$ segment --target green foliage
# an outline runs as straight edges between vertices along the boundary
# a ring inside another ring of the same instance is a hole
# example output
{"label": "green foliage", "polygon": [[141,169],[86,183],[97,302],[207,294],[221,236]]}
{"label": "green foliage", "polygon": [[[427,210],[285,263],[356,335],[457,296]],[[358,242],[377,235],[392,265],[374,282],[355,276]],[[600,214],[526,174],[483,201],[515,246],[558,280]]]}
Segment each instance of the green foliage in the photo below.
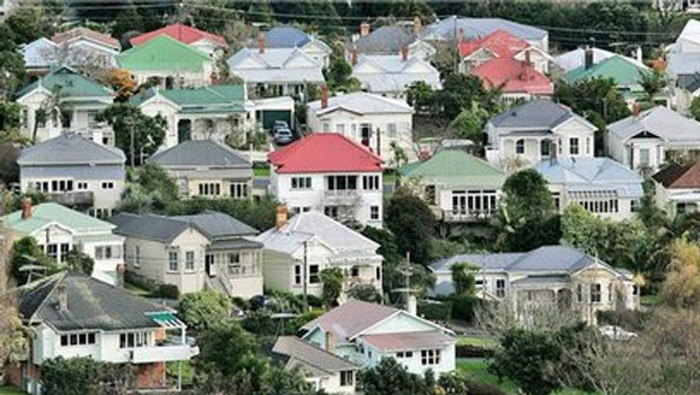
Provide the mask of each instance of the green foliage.
{"label": "green foliage", "polygon": [[689,111],[691,115],[696,121],[700,121],[700,96],[698,97],[694,97],[692,101],[690,106]]}
{"label": "green foliage", "polygon": [[403,254],[410,253],[411,261],[424,264],[429,263],[431,251],[431,245],[430,241],[434,231],[434,227],[435,219],[430,209],[424,201],[408,192],[401,190],[397,190],[390,200],[386,210],[385,221],[388,228],[395,236],[398,249]]}
{"label": "green foliage", "polygon": [[21,107],[18,103],[14,102],[5,102],[0,104],[0,131],[6,131],[10,129],[18,129],[21,125],[20,126],[21,118]]}
{"label": "green foliage", "polygon": [[448,301],[419,301],[417,305],[417,315],[431,321],[435,321],[446,322],[451,318],[452,310],[452,303]]}
{"label": "green foliage", "polygon": [[472,108],[472,103],[478,102],[485,97],[486,92],[481,81],[478,77],[468,76],[460,73],[456,73],[448,76],[443,83],[443,88],[437,95],[437,100],[444,112],[444,116],[449,119],[453,119],[463,111]]}
{"label": "green foliage", "polygon": [[436,94],[431,85],[423,81],[417,81],[408,86],[406,92],[408,104],[414,107],[415,110],[420,113],[427,113],[434,109],[436,105]]}
{"label": "green foliage", "polygon": [[407,371],[406,367],[400,364],[393,358],[384,358],[378,365],[360,372],[358,379],[358,389],[365,395],[407,394],[418,395],[432,395],[432,389],[422,377],[411,373]]}
{"label": "green foliage", "polygon": [[182,300],[178,303],[178,316],[187,324],[190,329],[199,332],[206,330],[214,326],[221,325],[230,315],[232,307],[231,302],[227,296],[221,293],[210,290],[205,290],[197,292],[189,293],[183,296]]}
{"label": "green foliage", "polygon": [[233,322],[227,322],[222,325],[210,327],[201,334],[198,339],[198,343],[200,347],[200,354],[195,361],[195,370],[199,376],[200,373],[206,374],[216,372],[220,373],[225,376],[231,376],[235,374],[244,367],[246,357],[254,356],[256,348],[255,339],[238,324]]}
{"label": "green foliage", "polygon": [[326,79],[329,89],[333,91],[354,92],[360,90],[360,84],[358,80],[352,77],[352,67],[343,57],[339,56],[333,59],[326,73]]}
{"label": "green foliage", "polygon": [[372,303],[377,303],[379,304],[383,302],[383,296],[377,289],[374,285],[368,284],[358,284],[347,290],[346,294],[348,298],[350,298]]}
{"label": "green foliage", "polygon": [[141,214],[153,212],[159,213],[165,210],[167,206],[175,204],[179,197],[177,186],[174,181],[163,168],[155,164],[148,163],[135,170],[128,173],[127,182],[126,187],[118,206],[119,211],[131,212]]}
{"label": "green foliage", "polygon": [[100,362],[96,361],[89,357],[78,357],[67,359],[60,356],[46,361],[41,366],[41,371],[42,393],[48,395],[95,395],[104,393],[100,387],[110,382],[116,384],[123,384],[130,379],[127,376],[129,372],[116,372],[107,365]]}
{"label": "green foliage", "polygon": [[113,127],[115,134],[115,145],[123,151],[127,157],[129,162],[132,162],[131,153],[131,140],[133,132],[134,146],[134,155],[133,162],[137,163],[141,163],[141,155],[148,156],[153,155],[162,144],[164,140],[167,127],[167,121],[160,115],[153,117],[148,116],[142,113],[139,107],[129,103],[117,103],[110,106],[101,113],[100,118],[104,120]]}
{"label": "green foliage", "polygon": [[463,262],[452,264],[451,270],[452,278],[456,294],[462,295],[473,296],[475,293],[475,281],[474,274],[476,267]]}
{"label": "green foliage", "polygon": [[259,230],[265,230],[274,226],[275,222],[275,214],[278,203],[272,196],[266,196],[259,199],[243,199],[239,200],[229,199],[193,199],[185,201],[171,201],[164,209],[165,214],[170,215],[192,215],[208,210],[223,212]]}
{"label": "green foliage", "polygon": [[524,218],[526,221],[549,216],[554,209],[553,199],[549,190],[547,182],[540,173],[532,169],[527,169],[515,173],[507,178],[503,187],[504,201],[511,213],[520,218]]}
{"label": "green foliage", "polygon": [[9,185],[10,183],[19,182],[19,168],[17,162],[19,155],[19,150],[15,145],[8,143],[0,143],[0,185],[4,184]]}
{"label": "green foliage", "polygon": [[448,128],[454,138],[465,139],[469,139],[477,145],[479,146],[483,146],[485,142],[483,129],[488,116],[488,113],[484,110],[475,102],[470,109],[465,109],[449,124]]}
{"label": "green foliage", "polygon": [[455,293],[457,294],[450,295],[449,300],[452,307],[451,314],[452,318],[458,319],[467,323],[472,323],[475,316],[475,312],[480,300],[472,295]]}
{"label": "green foliage", "polygon": [[320,277],[322,285],[322,300],[325,306],[332,307],[337,305],[337,300],[340,296],[342,292],[344,277],[342,269],[338,267],[324,268],[320,273]]}
{"label": "green foliage", "polygon": [[619,311],[611,310],[599,311],[596,314],[599,325],[611,325],[618,326],[632,332],[641,332],[645,330],[652,319],[653,311],[649,310],[621,310]]}
{"label": "green foliage", "polygon": [[173,284],[159,284],[152,295],[158,298],[175,300],[179,299],[180,294],[178,286]]}
{"label": "green foliage", "polygon": [[69,271],[78,272],[91,276],[93,271],[95,262],[91,257],[80,250],[78,246],[74,246],[68,253],[66,257],[64,262],[67,267]]}
{"label": "green foliage", "polygon": [[655,70],[651,72],[640,72],[638,82],[645,92],[646,96],[645,100],[650,104],[653,105],[655,98],[668,86],[668,80],[664,74]]}
{"label": "green foliage", "polygon": [[27,283],[29,272],[19,270],[26,265],[36,265],[46,267],[45,271],[33,271],[32,280],[42,276],[54,273],[57,269],[56,263],[46,255],[33,237],[26,236],[14,242],[11,255],[12,275],[16,282],[20,285]]}

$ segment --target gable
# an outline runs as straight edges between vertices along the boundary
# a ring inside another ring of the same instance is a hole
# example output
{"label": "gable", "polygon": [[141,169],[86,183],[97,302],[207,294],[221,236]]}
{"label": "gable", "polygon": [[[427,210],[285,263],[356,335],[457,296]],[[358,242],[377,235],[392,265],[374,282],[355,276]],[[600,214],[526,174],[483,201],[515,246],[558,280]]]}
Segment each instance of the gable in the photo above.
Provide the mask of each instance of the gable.
{"label": "gable", "polygon": [[39,244],[46,244],[47,242],[51,242],[54,238],[64,236],[72,236],[75,232],[69,228],[61,224],[54,222],[51,223],[47,224],[47,226],[38,229],[32,233],[32,237],[36,238]]}
{"label": "gable", "polygon": [[434,69],[429,63],[421,61],[416,61],[406,67],[401,71],[404,73],[430,73],[434,72]]}
{"label": "gable", "polygon": [[257,57],[251,54],[230,66],[233,69],[263,69],[269,67],[266,63]]}
{"label": "gable", "polygon": [[321,53],[325,55],[329,55],[332,51],[322,42],[315,40],[313,40],[308,43],[302,47],[302,50],[307,53]]}
{"label": "gable", "polygon": [[480,48],[474,52],[464,57],[465,60],[487,60],[491,59],[495,57],[487,48]]}
{"label": "gable", "polygon": [[417,332],[441,329],[436,325],[413,316],[404,311],[400,311],[387,319],[378,323],[364,331],[360,335],[381,334],[401,333],[408,332]]}
{"label": "gable", "polygon": [[189,226],[178,235],[170,242],[170,245],[176,246],[180,245],[195,244],[200,244],[204,245],[209,244],[209,239],[202,233],[193,227]]}
{"label": "gable", "polygon": [[355,68],[354,67],[353,73],[379,73],[383,72],[383,70],[375,65],[368,61],[367,61],[359,63]]}
{"label": "gable", "polygon": [[304,68],[317,67],[317,64],[313,60],[308,58],[303,52],[299,51],[295,51],[291,57],[285,61],[284,66],[286,68]]}
{"label": "gable", "polygon": [[583,118],[578,116],[573,116],[560,124],[552,128],[552,132],[560,134],[571,133],[593,133],[597,128],[589,122]]}

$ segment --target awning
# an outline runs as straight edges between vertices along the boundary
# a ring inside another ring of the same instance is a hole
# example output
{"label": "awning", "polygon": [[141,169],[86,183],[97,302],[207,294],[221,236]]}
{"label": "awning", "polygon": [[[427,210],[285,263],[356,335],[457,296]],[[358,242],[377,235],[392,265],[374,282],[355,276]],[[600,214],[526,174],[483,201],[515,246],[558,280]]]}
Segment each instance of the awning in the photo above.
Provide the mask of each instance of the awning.
{"label": "awning", "polygon": [[568,197],[572,200],[601,200],[616,199],[618,198],[618,194],[616,190],[589,190],[587,191],[568,191]]}
{"label": "awning", "polygon": [[160,312],[156,313],[150,313],[146,315],[150,318],[157,323],[167,329],[171,328],[175,328],[180,329],[187,326],[180,320],[171,312]]}

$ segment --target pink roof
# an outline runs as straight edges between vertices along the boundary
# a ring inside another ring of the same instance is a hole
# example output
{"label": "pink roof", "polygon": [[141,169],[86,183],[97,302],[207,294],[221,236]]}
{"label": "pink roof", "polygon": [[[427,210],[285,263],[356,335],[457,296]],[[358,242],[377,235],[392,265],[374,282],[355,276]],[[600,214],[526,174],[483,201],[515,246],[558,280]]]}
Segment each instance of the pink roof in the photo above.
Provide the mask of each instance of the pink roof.
{"label": "pink roof", "polygon": [[160,35],[167,35],[174,39],[189,45],[202,39],[209,39],[219,45],[226,47],[227,45],[226,40],[221,36],[206,32],[180,23],[169,25],[160,29],[149,32],[135,37],[130,40],[131,44],[135,46],[142,44]]}
{"label": "pink roof", "polygon": [[509,57],[495,58],[488,61],[469,71],[469,74],[476,76],[482,79],[486,88],[497,87],[503,84],[502,93],[526,93],[534,95],[553,95],[553,86],[550,79],[533,68],[523,62],[515,60]]}
{"label": "pink roof", "polygon": [[463,41],[459,43],[459,52],[462,57],[467,56],[482,48],[486,48],[497,57],[511,57],[531,46],[528,42],[511,34],[504,30],[497,30],[492,33],[482,38],[469,42]]}
{"label": "pink roof", "polygon": [[433,348],[440,348],[455,343],[455,339],[438,330],[432,331],[412,332],[396,334],[388,334],[366,335],[362,338],[369,344],[382,351],[392,351],[415,350]]}
{"label": "pink roof", "polygon": [[304,325],[302,329],[310,330],[319,325],[326,332],[332,332],[337,342],[344,342],[399,311],[398,309],[391,307],[352,299],[347,302],[312,321]]}
{"label": "pink roof", "polygon": [[310,173],[333,172],[381,172],[383,163],[381,159],[365,147],[354,142],[341,134],[333,133],[313,133],[285,147],[279,149],[269,154],[268,159],[276,168],[276,173]]}
{"label": "pink roof", "polygon": [[58,33],[53,36],[51,40],[58,45],[75,38],[82,37],[115,49],[120,50],[120,44],[118,40],[108,35],[83,27],[77,27],[62,33]]}

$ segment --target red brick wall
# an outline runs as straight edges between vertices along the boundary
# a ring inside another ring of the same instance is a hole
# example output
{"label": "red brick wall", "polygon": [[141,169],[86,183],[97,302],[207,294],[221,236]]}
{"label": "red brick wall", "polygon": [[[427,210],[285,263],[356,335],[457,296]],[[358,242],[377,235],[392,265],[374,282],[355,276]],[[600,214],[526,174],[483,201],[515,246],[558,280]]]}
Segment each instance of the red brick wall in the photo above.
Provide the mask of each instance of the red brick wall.
{"label": "red brick wall", "polygon": [[160,363],[142,364],[138,364],[137,377],[137,388],[141,389],[150,388],[162,388],[166,386],[166,371],[164,362],[158,362]]}

